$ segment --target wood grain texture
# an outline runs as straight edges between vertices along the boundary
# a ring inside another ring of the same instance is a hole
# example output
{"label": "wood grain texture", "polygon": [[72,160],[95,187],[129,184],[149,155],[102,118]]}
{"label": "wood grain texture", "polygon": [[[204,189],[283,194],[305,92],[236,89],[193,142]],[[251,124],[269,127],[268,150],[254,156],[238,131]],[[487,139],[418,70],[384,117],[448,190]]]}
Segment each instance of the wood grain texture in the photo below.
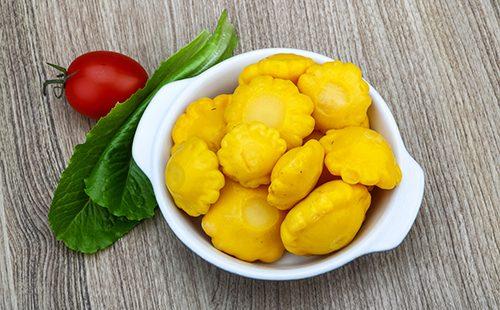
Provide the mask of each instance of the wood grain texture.
{"label": "wood grain texture", "polygon": [[[255,1],[218,0],[211,2],[191,0],[123,1],[75,1],[2,0],[0,4],[0,81],[1,98],[0,117],[0,309],[152,309],[225,308],[286,309],[295,308],[380,309],[397,308],[500,309],[500,142],[499,5],[497,1],[425,1],[356,0],[322,1],[259,0]],[[194,37],[203,28],[212,28],[222,8],[227,8],[241,38],[238,52],[267,47],[293,47],[314,51],[359,64],[368,79],[389,103],[410,153],[423,165],[427,178],[423,205],[415,224],[405,242],[393,251],[365,256],[338,270],[311,279],[291,282],[266,282],[250,280],[224,272],[200,259],[179,242],[159,215],[143,223],[109,249],[92,256],[74,254],[54,239],[46,221],[53,190],[75,144],[82,142],[92,122],[76,113],[66,104],[41,95],[41,82],[54,73],[42,64],[47,61],[65,65],[80,54],[90,50],[103,49],[120,51],[138,60],[151,72],[161,60]]]}

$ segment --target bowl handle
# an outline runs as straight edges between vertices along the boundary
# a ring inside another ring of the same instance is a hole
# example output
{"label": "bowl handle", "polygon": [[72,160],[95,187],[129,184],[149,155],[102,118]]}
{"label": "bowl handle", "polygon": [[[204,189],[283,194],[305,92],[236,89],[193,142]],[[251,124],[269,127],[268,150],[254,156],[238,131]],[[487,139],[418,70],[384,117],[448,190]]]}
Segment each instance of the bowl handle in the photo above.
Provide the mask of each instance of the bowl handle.
{"label": "bowl handle", "polygon": [[151,156],[156,134],[165,116],[171,107],[174,101],[178,96],[187,86],[190,83],[191,79],[184,79],[167,84],[158,91],[147,107],[139,123],[135,133],[132,150],[132,155],[136,163],[147,176],[151,180]]}
{"label": "bowl handle", "polygon": [[398,246],[405,238],[409,232],[418,213],[422,201],[424,188],[424,174],[423,170],[417,162],[405,151],[405,155],[402,163],[405,168],[403,178],[407,179],[398,186],[402,187],[398,190],[402,193],[405,193],[403,198],[401,198],[402,203],[395,206],[396,208],[394,211],[389,213],[387,217],[383,219],[383,223],[380,230],[375,233],[369,247],[371,252],[377,252],[389,250]]}

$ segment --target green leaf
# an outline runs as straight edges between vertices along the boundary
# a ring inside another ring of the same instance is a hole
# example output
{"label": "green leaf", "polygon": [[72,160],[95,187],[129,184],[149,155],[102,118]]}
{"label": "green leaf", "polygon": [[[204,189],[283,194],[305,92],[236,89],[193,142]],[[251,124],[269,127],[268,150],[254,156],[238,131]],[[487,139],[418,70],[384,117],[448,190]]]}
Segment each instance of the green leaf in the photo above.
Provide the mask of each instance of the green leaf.
{"label": "green leaf", "polygon": [[90,175],[85,181],[86,186],[85,191],[92,200],[101,206],[109,209],[110,212],[116,216],[125,216],[129,219],[134,220],[139,220],[153,216],[157,205],[152,187],[149,180],[132,159],[132,146],[134,134],[143,113],[147,105],[143,103],[134,113],[119,131],[105,149]]}
{"label": "green leaf", "polygon": [[117,133],[105,149],[90,175],[85,181],[86,186],[85,191],[92,200],[101,206],[109,209],[112,214],[116,216],[125,216],[131,220],[139,220],[153,216],[157,205],[151,183],[133,160],[131,155],[133,138],[140,119],[147,105],[142,103]]}
{"label": "green leaf", "polygon": [[130,221],[123,217],[115,217],[106,209],[99,206],[87,198],[86,205],[75,215],[65,219],[63,218],[60,220],[66,220],[70,223],[59,237],[65,242],[68,247],[73,250],[85,253],[92,253],[99,249],[109,246],[128,232],[140,222],[136,221]]}
{"label": "green leaf", "polygon": [[237,43],[237,39],[236,32],[233,25],[228,20],[226,11],[224,10],[220,17],[214,34],[200,52],[199,51],[200,56],[208,57],[207,61],[200,64],[191,75],[195,76],[199,74],[217,63],[231,56]]}
{"label": "green leaf", "polygon": [[[169,81],[181,78],[203,64],[198,56],[212,36],[205,30],[196,39],[161,64],[143,89],[139,90],[126,101],[116,105],[106,117],[101,118],[86,136],[85,143],[77,145],[67,167],[62,174],[54,195],[49,213],[49,223],[57,239],[63,241],[70,249],[87,253],[91,253],[109,246],[133,228],[138,222],[115,216],[110,213],[108,209],[99,206],[89,198],[85,192],[85,180],[91,173],[109,144],[114,138],[120,128],[125,128],[124,124],[140,105],[145,107],[144,102],[149,102],[159,88]],[[138,188],[144,188],[151,185],[148,182],[144,183],[142,172],[131,162],[128,170],[131,178],[126,180],[126,189],[136,192]],[[127,199],[131,204],[136,202],[138,197]],[[132,195],[131,193],[123,192],[123,198]],[[146,189],[139,190],[147,193]]]}
{"label": "green leaf", "polygon": [[[134,113],[109,144],[89,177],[85,180],[87,193],[91,199],[100,205],[109,209],[111,213],[117,216],[124,216],[132,220],[138,220],[153,216],[156,203],[150,183],[146,176],[136,171],[136,166],[132,158],[132,143],[136,128],[149,101],[149,97]],[[191,72],[184,71],[185,77],[194,76],[221,61],[232,55],[237,42],[234,27],[227,21],[227,14],[223,12],[215,32],[204,47],[198,52],[191,66]]]}

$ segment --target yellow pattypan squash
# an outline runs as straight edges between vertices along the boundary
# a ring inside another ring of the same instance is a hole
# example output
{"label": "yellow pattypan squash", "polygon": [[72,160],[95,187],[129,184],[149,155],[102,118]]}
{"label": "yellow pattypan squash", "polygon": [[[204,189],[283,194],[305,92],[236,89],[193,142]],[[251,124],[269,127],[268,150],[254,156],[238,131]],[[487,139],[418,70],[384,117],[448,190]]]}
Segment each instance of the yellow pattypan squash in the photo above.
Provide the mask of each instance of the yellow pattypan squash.
{"label": "yellow pattypan squash", "polygon": [[166,183],[167,187],[173,198],[176,205],[191,216],[198,216],[207,212],[211,204],[217,201],[220,189],[224,186],[225,182],[224,176],[218,169],[218,162],[216,154],[209,150],[207,145],[204,141],[197,137],[192,137],[172,148],[172,154],[167,164],[165,172]]}
{"label": "yellow pattypan squash", "polygon": [[204,140],[212,151],[217,151],[220,146],[220,142],[224,135],[226,125],[224,119],[224,113],[231,96],[223,94],[218,96],[213,99],[207,98],[202,98],[195,101],[189,105],[185,113],[182,114],[177,120],[172,131],[172,138],[175,144],[181,143],[191,137],[196,136]]}
{"label": "yellow pattypan squash", "polygon": [[269,205],[266,200],[267,192],[265,188],[248,189],[228,179],[226,186],[222,189],[220,198],[202,219],[202,227],[206,234],[210,236],[213,244],[217,249],[243,260],[250,262],[257,260],[265,262],[272,262],[278,260],[284,252],[284,247],[280,237],[280,226],[284,218],[285,213]]}
{"label": "yellow pattypan squash", "polygon": [[281,235],[285,248],[290,252],[298,255],[325,254],[341,249],[352,241],[362,224],[371,201],[371,197],[365,186],[359,185],[350,185],[341,181],[331,181],[317,188],[302,201],[295,206],[287,215],[281,226]]}
{"label": "yellow pattypan squash", "polygon": [[320,143],[316,140],[312,139],[305,143],[304,146],[291,149],[279,159],[272,171],[271,178],[271,184],[268,189],[269,193],[267,199],[269,204],[281,210],[287,210],[291,208],[314,188],[321,174],[323,167],[324,150]]}
{"label": "yellow pattypan squash", "polygon": [[402,175],[393,153],[389,145],[382,135],[373,130],[360,127],[350,127],[338,130],[332,130],[328,131],[326,136],[320,139],[320,141],[326,151],[325,163],[331,173],[338,176],[341,176],[344,181],[350,184],[355,184],[360,183],[368,186],[375,185],[383,189],[392,189],[401,181]]}
{"label": "yellow pattypan squash", "polygon": [[314,61],[310,58],[294,54],[283,53],[281,54],[276,54],[268,57],[254,64],[249,65],[244,69],[239,77],[239,83],[244,84],[249,83],[254,78],[258,76],[267,75],[277,78],[288,80],[290,80],[294,83],[296,83],[300,75],[302,75],[310,66],[314,64]]}
{"label": "yellow pattypan squash", "polygon": [[246,187],[254,188],[264,184],[269,184],[271,172],[276,162],[286,150],[286,142],[280,136],[278,131],[263,124],[258,122],[251,122],[238,125],[228,132],[221,142],[221,147],[217,154],[224,173]]}
{"label": "yellow pattypan squash", "polygon": [[317,64],[313,65],[299,78],[298,85],[300,92],[311,97],[315,105],[313,116],[316,122],[316,127],[320,130],[325,132],[330,129],[338,129],[350,126],[358,126],[365,120],[367,110],[371,103],[368,84],[363,80],[361,70],[355,65],[351,63],[343,63],[338,61],[324,63],[320,65]]}
{"label": "yellow pattypan squash", "polygon": [[278,130],[281,136],[287,143],[289,148],[295,147],[302,144],[302,139],[311,133],[314,128],[314,120],[311,116],[314,106],[310,98],[300,93],[295,85],[291,82],[287,80],[278,79],[267,76],[260,76],[255,78],[248,84],[241,85],[236,88],[232,97],[231,103],[227,108],[225,114],[225,119],[229,130],[239,124],[254,121],[258,121]]}

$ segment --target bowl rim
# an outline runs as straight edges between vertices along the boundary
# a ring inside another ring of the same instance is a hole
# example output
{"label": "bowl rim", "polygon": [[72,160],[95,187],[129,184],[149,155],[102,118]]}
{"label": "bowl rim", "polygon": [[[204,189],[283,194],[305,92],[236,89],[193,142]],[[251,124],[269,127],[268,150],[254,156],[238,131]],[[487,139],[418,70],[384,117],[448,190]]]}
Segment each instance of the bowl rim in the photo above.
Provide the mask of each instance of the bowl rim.
{"label": "bowl rim", "polygon": [[[216,254],[207,251],[198,239],[185,232],[185,228],[181,227],[181,223],[175,220],[179,212],[171,200],[164,183],[163,171],[166,163],[160,163],[155,159],[164,152],[162,139],[169,133],[175,121],[173,117],[164,117],[153,135],[152,147],[150,157],[152,168],[148,176],[152,183],[156,198],[163,216],[174,233],[186,246],[206,261],[226,271],[250,278],[266,280],[292,280],[312,277],[338,268],[360,256],[376,251],[387,250],[398,245],[406,235],[411,227],[418,211],[423,193],[423,173],[416,192],[421,192],[419,200],[410,216],[409,226],[404,234],[399,242],[378,249],[370,246],[381,230],[387,224],[389,209],[382,212],[381,216],[372,231],[354,246],[340,253],[305,266],[293,268],[273,268],[268,265],[244,262],[217,250]],[[245,62],[250,58],[263,58],[273,54],[282,53],[292,53],[309,57],[318,62],[333,61],[329,57],[316,53],[304,50],[285,48],[269,48],[251,51],[234,56],[214,66],[196,77],[183,81],[176,82],[165,85],[164,88],[173,87],[177,83],[179,90],[174,102],[170,102],[169,110],[183,105],[183,111],[186,105],[182,99],[190,96],[188,91],[195,89],[208,81],[211,77],[236,64]],[[372,86],[368,83],[370,87],[370,94],[373,104],[383,117],[382,121],[389,127],[389,131],[394,136],[395,142],[392,148],[403,171],[403,163],[414,164],[413,168],[422,170],[407,152],[402,140],[399,130],[393,116],[384,100]],[[161,89],[154,97],[162,97]],[[163,169],[159,169],[158,165],[163,165]],[[151,106],[156,98],[152,98]]]}

